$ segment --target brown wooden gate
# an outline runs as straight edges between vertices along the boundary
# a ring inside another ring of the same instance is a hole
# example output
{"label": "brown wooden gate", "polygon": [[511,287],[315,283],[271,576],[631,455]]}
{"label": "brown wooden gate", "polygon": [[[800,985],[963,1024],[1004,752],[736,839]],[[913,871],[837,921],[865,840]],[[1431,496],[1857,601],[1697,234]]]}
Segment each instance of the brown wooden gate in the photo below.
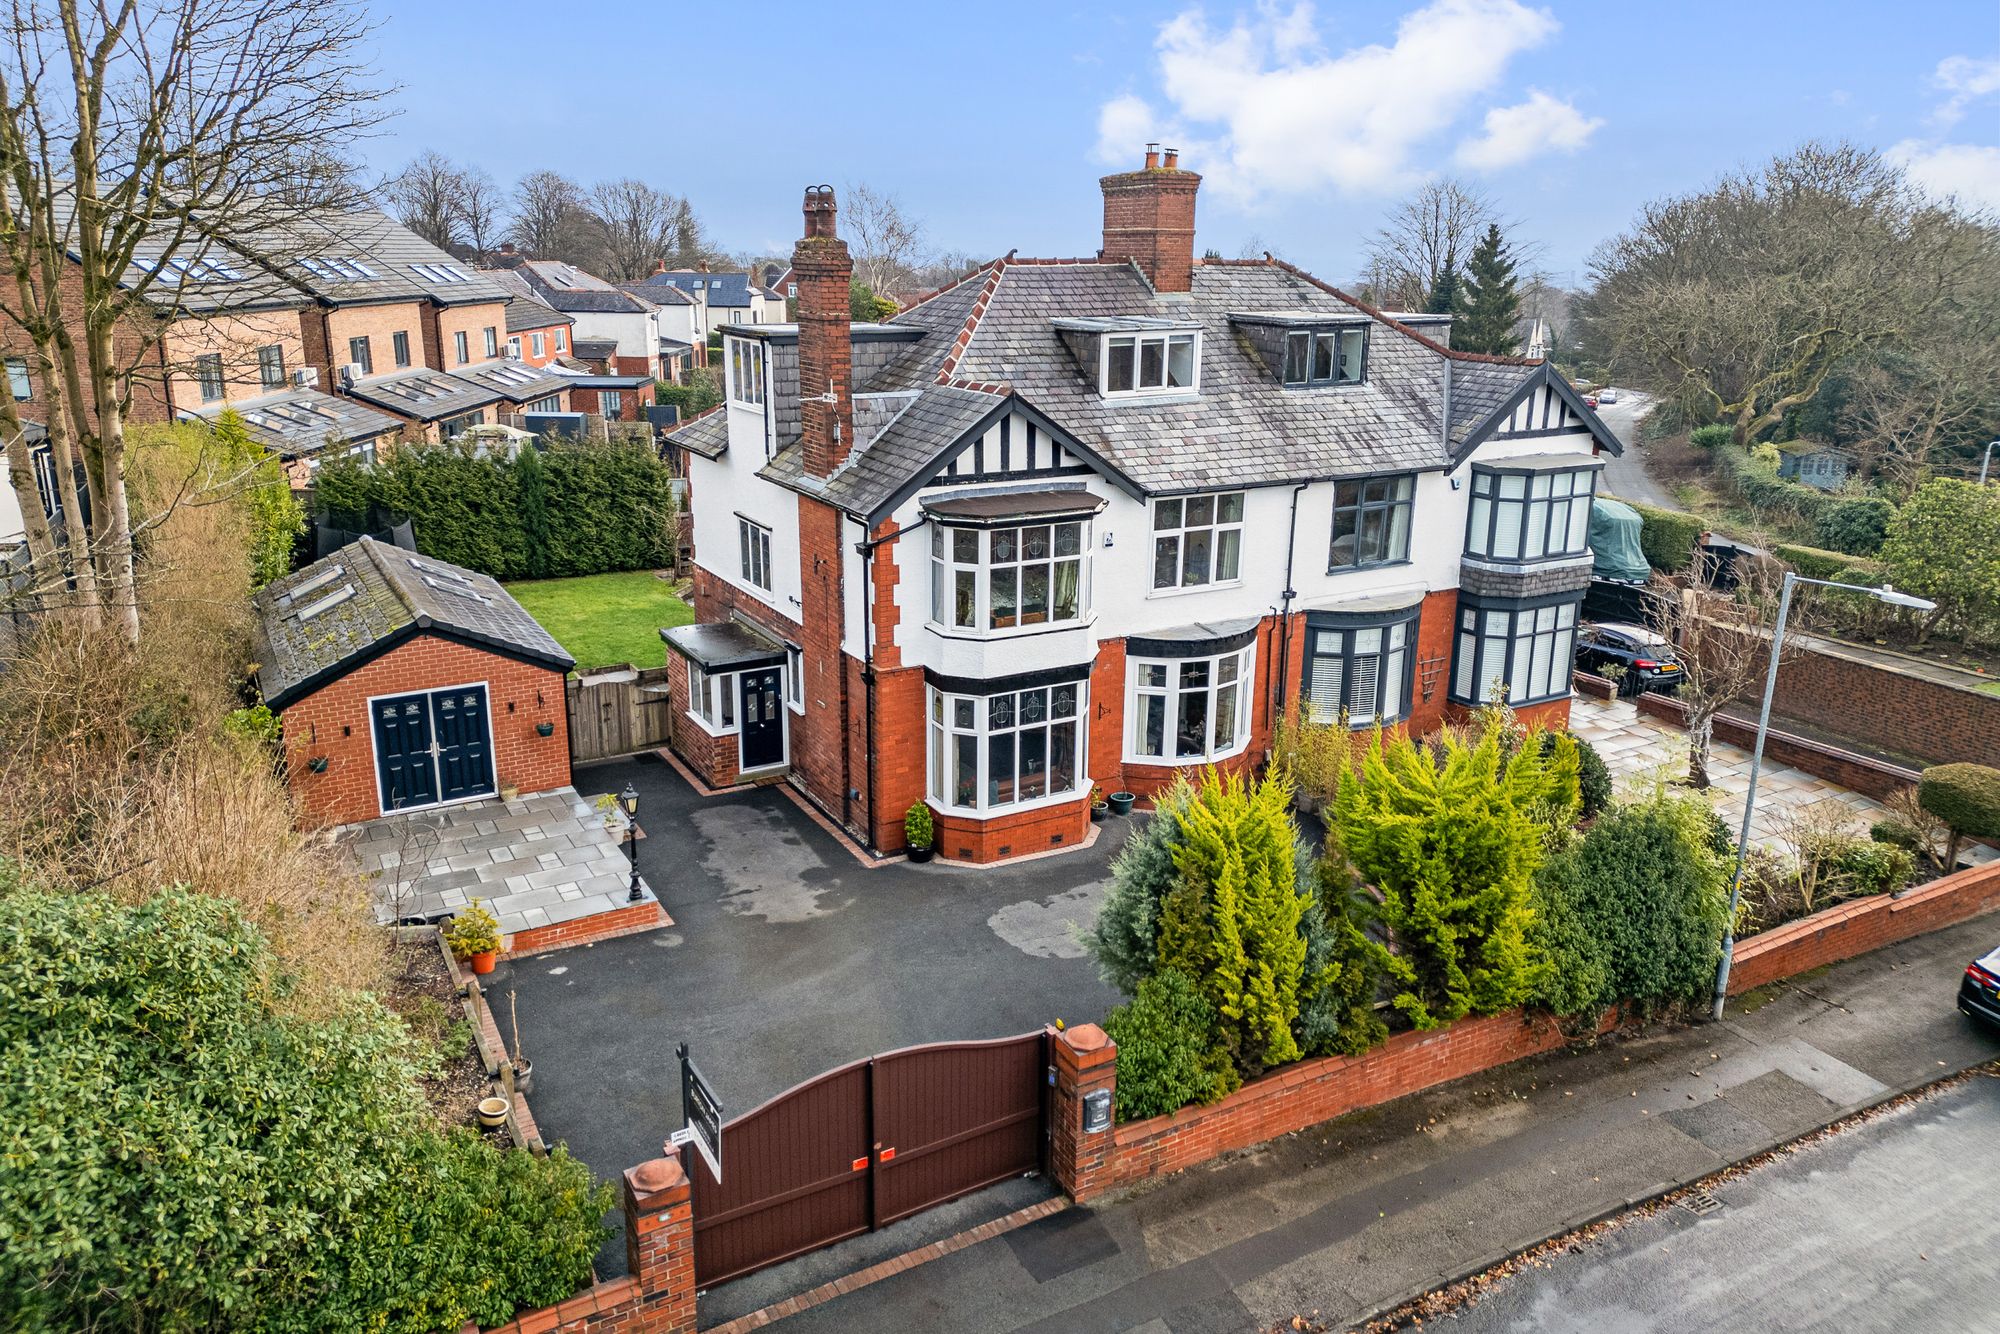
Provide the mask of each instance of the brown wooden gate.
{"label": "brown wooden gate", "polygon": [[829,1071],[728,1122],[723,1129],[723,1180],[719,1184],[692,1146],[682,1149],[682,1163],[692,1181],[696,1284],[706,1287],[888,1224],[955,1197],[1043,1167],[1047,1052],[1044,1032],[1012,1038],[928,1045],[898,1050]]}
{"label": "brown wooden gate", "polygon": [[571,762],[580,763],[657,748],[668,743],[671,710],[668,698],[668,667],[640,669],[606,668],[567,682]]}

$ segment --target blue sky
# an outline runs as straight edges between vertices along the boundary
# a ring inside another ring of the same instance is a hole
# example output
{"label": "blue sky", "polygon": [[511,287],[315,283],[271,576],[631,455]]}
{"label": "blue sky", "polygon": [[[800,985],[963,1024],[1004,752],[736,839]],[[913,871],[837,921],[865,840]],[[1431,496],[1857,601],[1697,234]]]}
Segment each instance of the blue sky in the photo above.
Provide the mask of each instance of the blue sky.
{"label": "blue sky", "polygon": [[1097,245],[1100,173],[1136,166],[1147,137],[1179,143],[1184,165],[1204,173],[1197,243],[1233,256],[1254,240],[1336,281],[1352,278],[1383,211],[1425,175],[1453,172],[1489,191],[1558,278],[1579,277],[1590,248],[1625,225],[1645,200],[1690,189],[1813,137],[1847,137],[1898,154],[1925,181],[2000,209],[2000,9],[1990,0],[1912,5],[1687,0],[1671,5],[1452,0],[1421,4],[1150,5],[721,4],[432,0],[382,13],[378,60],[402,112],[366,150],[374,167],[390,171],[424,146],[483,167],[504,183],[546,165],[584,181],[631,174],[689,198],[719,244],[732,250],[789,251],[806,184],[864,181],[898,196],[934,247],[978,255],[1088,255]]}

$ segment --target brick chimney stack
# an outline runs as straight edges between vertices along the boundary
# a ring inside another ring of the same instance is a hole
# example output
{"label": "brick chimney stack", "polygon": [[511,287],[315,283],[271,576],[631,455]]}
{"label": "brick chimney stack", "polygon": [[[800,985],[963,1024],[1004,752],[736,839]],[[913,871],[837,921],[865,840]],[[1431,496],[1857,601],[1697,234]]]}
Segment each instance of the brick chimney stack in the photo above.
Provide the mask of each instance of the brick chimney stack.
{"label": "brick chimney stack", "polygon": [[1167,148],[1163,160],[1157,144],[1147,144],[1144,169],[1101,177],[1104,208],[1102,259],[1135,261],[1158,292],[1184,292],[1191,291],[1196,197],[1201,177],[1178,167],[1178,149]]}
{"label": "brick chimney stack", "polygon": [[845,459],[853,443],[852,390],[852,352],[850,318],[852,263],[847,244],[836,236],[836,198],[830,185],[807,188],[804,198],[804,232],[793,253],[792,264],[798,287],[799,363],[805,471],[820,478],[829,477]]}

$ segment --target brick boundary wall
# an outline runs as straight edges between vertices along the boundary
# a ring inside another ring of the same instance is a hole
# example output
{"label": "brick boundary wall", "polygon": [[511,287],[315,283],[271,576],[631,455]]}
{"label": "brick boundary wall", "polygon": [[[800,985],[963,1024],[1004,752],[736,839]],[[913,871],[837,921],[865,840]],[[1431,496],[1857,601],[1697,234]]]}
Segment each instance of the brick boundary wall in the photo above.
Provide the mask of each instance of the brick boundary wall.
{"label": "brick boundary wall", "polygon": [[1574,689],[1577,693],[1600,700],[1609,701],[1615,697],[1615,688],[1613,682],[1604,677],[1579,670],[1573,672],[1572,680]]}
{"label": "brick boundary wall", "polygon": [[505,945],[508,953],[527,954],[593,943],[651,930],[672,924],[672,920],[656,900],[649,900],[566,922],[531,928],[506,936]]}
{"label": "brick boundary wall", "polygon": [[[1900,789],[1916,787],[1920,775],[1916,771],[1773,728],[1766,733],[1765,755],[1770,761],[1804,771],[1883,802]],[[1638,713],[1685,728],[1686,704],[1669,696],[1648,692],[1634,698]],[[1755,746],[1756,724],[1720,715],[1712,721],[1715,739],[1749,750]]]}
{"label": "brick boundary wall", "polygon": [[[1055,1036],[1050,1169],[1054,1181],[1078,1203],[1148,1178],[1172,1173],[1306,1127],[1565,1046],[1572,1041],[1554,1017],[1514,1010],[1430,1030],[1399,1033],[1360,1056],[1315,1058],[1272,1071],[1211,1106],[1196,1106],[1093,1133],[1083,1132],[1083,1095],[1116,1086],[1116,1047],[1097,1025],[1081,1025]],[[2000,909],[2000,862],[1934,880],[1899,899],[1886,895],[1851,902],[1737,942],[1731,982],[1732,995]],[[1613,1016],[1607,1014],[1598,1033],[1611,1031]]]}

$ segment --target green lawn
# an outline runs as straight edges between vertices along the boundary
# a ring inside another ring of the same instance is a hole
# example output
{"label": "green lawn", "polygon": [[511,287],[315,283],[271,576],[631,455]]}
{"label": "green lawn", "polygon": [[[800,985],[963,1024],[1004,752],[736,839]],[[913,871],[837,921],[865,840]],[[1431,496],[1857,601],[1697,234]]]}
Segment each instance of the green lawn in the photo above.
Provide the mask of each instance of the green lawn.
{"label": "green lawn", "polygon": [[639,667],[663,666],[666,648],[659,636],[659,629],[691,623],[693,610],[671,591],[673,585],[648,570],[506,584],[507,591],[558,640],[582,669],[626,663]]}
{"label": "green lawn", "polygon": [[1980,692],[1998,695],[2000,695],[2000,681],[1992,681],[1980,684],[1977,688]]}

